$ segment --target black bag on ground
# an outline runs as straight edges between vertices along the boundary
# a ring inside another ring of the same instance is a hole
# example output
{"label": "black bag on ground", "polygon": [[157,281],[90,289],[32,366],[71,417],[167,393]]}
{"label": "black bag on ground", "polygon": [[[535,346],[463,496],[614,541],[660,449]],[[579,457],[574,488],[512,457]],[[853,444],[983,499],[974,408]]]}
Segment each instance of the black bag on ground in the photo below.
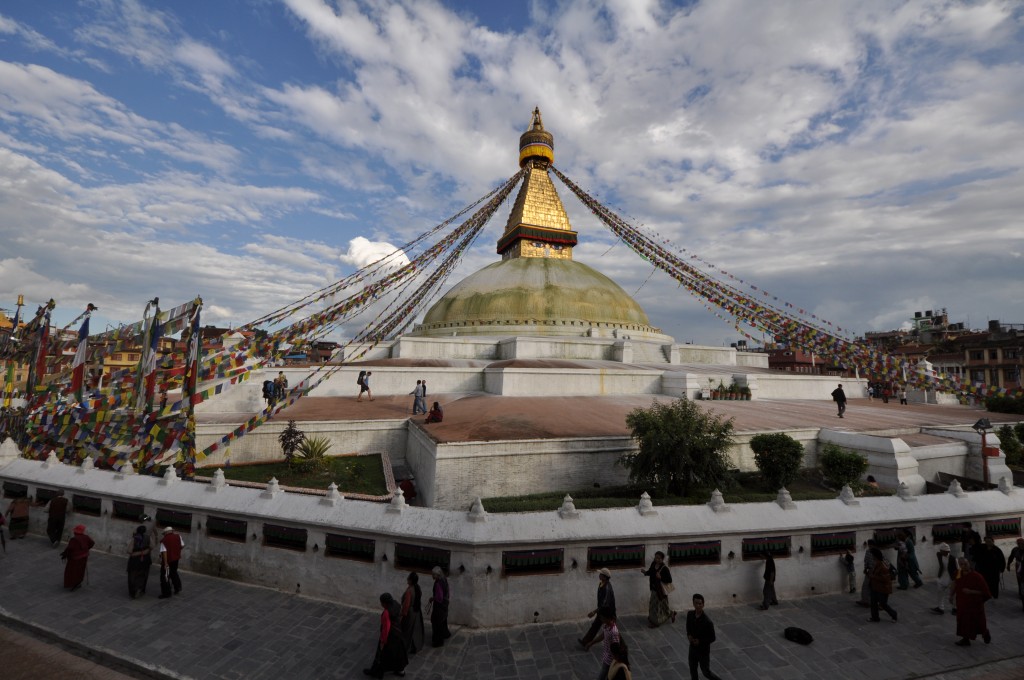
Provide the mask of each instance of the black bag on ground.
{"label": "black bag on ground", "polygon": [[807,645],[813,643],[813,636],[806,630],[796,627],[787,627],[784,632],[785,639],[804,645]]}

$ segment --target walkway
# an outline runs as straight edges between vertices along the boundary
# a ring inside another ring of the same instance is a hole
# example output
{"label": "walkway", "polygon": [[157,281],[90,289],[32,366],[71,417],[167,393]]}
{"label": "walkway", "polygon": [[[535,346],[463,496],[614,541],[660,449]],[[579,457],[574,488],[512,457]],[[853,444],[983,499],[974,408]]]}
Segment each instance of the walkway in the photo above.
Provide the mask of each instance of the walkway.
{"label": "walkway", "polygon": [[[99,552],[92,555],[88,585],[73,594],[61,589],[62,568],[57,552],[43,538],[8,541],[6,554],[0,553],[0,624],[63,638],[66,645],[103,662],[119,661],[118,670],[140,677],[244,680],[264,678],[361,678],[373,647],[378,614],[240,583],[184,572],[184,595],[158,602],[155,568],[147,596],[134,601],[127,599],[124,559]],[[955,647],[954,617],[933,615],[931,583],[924,588],[896,594],[891,601],[900,614],[900,623],[867,623],[867,610],[851,604],[854,596],[828,595],[787,602],[765,613],[747,605],[727,606],[710,601],[708,612],[717,625],[718,641],[713,648],[713,668],[724,680],[815,680],[935,678],[954,680],[1009,680],[1024,677],[1024,616],[1019,599],[1005,596],[988,607],[993,644]],[[575,641],[583,632],[583,622],[526,626],[488,631],[457,629],[445,649],[427,649],[414,656],[406,676],[415,680],[593,679],[598,666],[597,651],[579,652]],[[646,629],[643,615],[625,616],[621,627],[630,646],[635,678],[676,680],[687,676],[686,645],[682,622],[654,630]],[[792,624],[810,630],[817,640],[807,648],[785,641],[781,631]],[[17,658],[26,650],[6,645],[2,659]],[[35,677],[52,676],[56,668],[47,664]],[[682,605],[684,587],[673,596]]]}

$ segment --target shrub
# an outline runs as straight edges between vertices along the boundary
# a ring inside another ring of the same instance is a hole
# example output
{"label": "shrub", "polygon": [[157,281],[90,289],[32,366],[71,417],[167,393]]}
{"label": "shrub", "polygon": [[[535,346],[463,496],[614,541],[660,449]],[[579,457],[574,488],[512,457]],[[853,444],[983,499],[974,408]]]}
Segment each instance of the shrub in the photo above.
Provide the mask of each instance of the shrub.
{"label": "shrub", "polygon": [[1022,453],[1024,453],[1024,447],[1016,435],[1015,428],[1009,425],[1004,425],[999,428],[997,433],[1000,443],[1000,447],[1006,457],[1007,464],[1014,465],[1019,465],[1021,462]]}
{"label": "shrub", "polygon": [[1024,444],[1024,422],[1014,425],[1014,431],[1018,442]]}
{"label": "shrub", "polygon": [[304,433],[296,427],[296,421],[290,420],[287,426],[280,434],[278,439],[287,462],[292,465],[296,451],[305,439]]}
{"label": "shrub", "polygon": [[985,399],[985,406],[988,411],[1015,414],[1024,414],[1024,397],[1018,398],[1007,396],[992,396]]}
{"label": "shrub", "polygon": [[826,443],[818,457],[819,463],[827,483],[836,488],[848,485],[855,489],[861,488],[860,477],[868,470],[868,462],[866,458],[855,452],[844,449],[832,443]]}
{"label": "shrub", "polygon": [[304,438],[297,448],[296,453],[296,463],[303,472],[314,474],[326,473],[330,467],[330,461],[325,455],[332,445],[327,437],[315,437],[313,438]]}
{"label": "shrub", "polygon": [[629,482],[649,488],[652,493],[679,495],[685,495],[695,486],[726,486],[729,480],[727,453],[734,422],[707,412],[694,402],[681,398],[669,404],[655,403],[648,409],[638,408],[627,414],[626,423],[638,445],[638,452],[621,456],[618,463],[629,469]]}
{"label": "shrub", "polygon": [[769,434],[758,434],[751,438],[750,445],[755,455],[755,462],[769,488],[774,491],[787,486],[795,479],[802,465],[804,453],[803,445],[785,433],[773,433]]}

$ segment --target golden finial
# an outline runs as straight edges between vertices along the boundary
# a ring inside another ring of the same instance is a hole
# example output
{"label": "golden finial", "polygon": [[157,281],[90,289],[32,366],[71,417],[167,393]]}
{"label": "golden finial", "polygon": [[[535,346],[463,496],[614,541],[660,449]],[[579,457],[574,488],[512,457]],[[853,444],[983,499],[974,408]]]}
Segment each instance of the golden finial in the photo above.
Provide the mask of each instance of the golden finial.
{"label": "golden finial", "polygon": [[535,165],[545,168],[552,163],[554,158],[552,134],[544,129],[539,107],[534,108],[530,128],[520,136],[520,167],[524,167],[528,162],[533,161]]}

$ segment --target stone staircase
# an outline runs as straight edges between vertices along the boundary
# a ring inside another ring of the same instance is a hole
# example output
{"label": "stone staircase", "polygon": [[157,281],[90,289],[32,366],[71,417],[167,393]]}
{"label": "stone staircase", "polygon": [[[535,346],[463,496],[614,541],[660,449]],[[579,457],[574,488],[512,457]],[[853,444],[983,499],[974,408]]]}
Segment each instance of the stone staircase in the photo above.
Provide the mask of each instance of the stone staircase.
{"label": "stone staircase", "polygon": [[632,363],[645,364],[669,364],[663,345],[639,341],[632,341],[633,359]]}

